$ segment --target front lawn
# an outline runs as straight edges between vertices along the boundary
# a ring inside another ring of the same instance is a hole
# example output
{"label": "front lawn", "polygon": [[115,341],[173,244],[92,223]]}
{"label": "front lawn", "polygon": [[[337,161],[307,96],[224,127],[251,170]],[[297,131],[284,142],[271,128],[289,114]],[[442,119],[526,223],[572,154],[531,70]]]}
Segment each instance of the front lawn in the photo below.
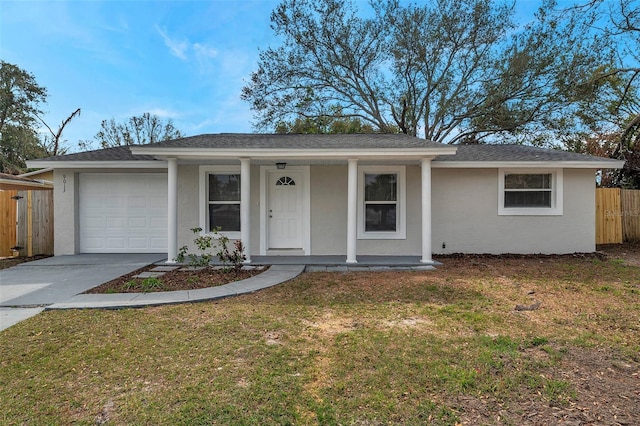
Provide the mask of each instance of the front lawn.
{"label": "front lawn", "polygon": [[[633,424],[640,416],[640,268],[620,260],[572,256],[556,258],[443,258],[444,266],[433,272],[336,273],[306,273],[291,282],[257,293],[215,302],[120,310],[48,311],[0,333],[0,424],[231,424],[244,425],[327,424],[331,425],[428,424]],[[516,305],[534,310],[515,310]]]}

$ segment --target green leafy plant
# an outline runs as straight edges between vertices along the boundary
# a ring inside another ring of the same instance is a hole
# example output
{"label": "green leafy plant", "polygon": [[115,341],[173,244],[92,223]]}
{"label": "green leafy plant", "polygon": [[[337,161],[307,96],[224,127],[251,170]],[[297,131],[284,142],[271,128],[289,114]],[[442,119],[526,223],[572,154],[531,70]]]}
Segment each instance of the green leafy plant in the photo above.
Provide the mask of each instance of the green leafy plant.
{"label": "green leafy plant", "polygon": [[215,245],[218,234],[218,230],[214,229],[211,234],[202,234],[202,228],[197,227],[190,230],[197,236],[194,239],[194,243],[199,253],[197,254],[189,252],[188,246],[184,246],[180,248],[175,260],[183,264],[188,257],[190,266],[199,267],[208,267],[214,255],[210,251]]}
{"label": "green leafy plant", "polygon": [[143,292],[149,292],[157,290],[161,290],[163,288],[163,284],[159,278],[155,277],[150,277],[143,279],[140,285],[142,289]]}
{"label": "green leafy plant", "polygon": [[143,292],[147,292],[158,291],[163,289],[164,285],[160,279],[156,277],[149,277],[141,280],[139,279],[134,279],[129,281],[122,286],[126,290],[139,290]]}
{"label": "green leafy plant", "polygon": [[241,240],[236,240],[233,244],[233,249],[229,251],[229,240],[227,236],[222,236],[219,240],[220,243],[220,247],[217,253],[217,257],[222,263],[226,269],[232,268],[233,270],[237,270],[241,269],[243,263],[246,259],[246,255],[244,253],[244,247]]}
{"label": "green leafy plant", "polygon": [[193,244],[197,247],[198,253],[190,253],[188,246],[181,247],[175,260],[183,264],[188,257],[190,265],[196,267],[209,267],[214,255],[211,251],[216,250],[215,255],[227,270],[231,269],[235,270],[239,270],[246,259],[244,252],[244,246],[240,240],[234,241],[232,250],[229,248],[230,244],[230,240],[227,236],[220,234],[219,229],[212,230],[211,233],[202,234],[202,228],[198,227],[190,229],[196,236]]}

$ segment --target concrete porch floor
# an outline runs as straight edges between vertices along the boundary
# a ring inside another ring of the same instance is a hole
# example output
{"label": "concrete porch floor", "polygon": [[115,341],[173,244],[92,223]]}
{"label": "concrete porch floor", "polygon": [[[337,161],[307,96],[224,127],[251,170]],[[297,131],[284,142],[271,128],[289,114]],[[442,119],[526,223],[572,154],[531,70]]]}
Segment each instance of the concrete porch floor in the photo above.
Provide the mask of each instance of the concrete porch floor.
{"label": "concrete porch floor", "polygon": [[281,256],[266,256],[252,256],[251,261],[251,265],[306,265],[306,270],[311,272],[316,271],[339,271],[394,270],[432,270],[442,263],[435,261],[429,264],[420,262],[420,256],[395,256],[373,255],[365,255],[357,256],[357,264],[346,264],[346,256],[342,255]]}

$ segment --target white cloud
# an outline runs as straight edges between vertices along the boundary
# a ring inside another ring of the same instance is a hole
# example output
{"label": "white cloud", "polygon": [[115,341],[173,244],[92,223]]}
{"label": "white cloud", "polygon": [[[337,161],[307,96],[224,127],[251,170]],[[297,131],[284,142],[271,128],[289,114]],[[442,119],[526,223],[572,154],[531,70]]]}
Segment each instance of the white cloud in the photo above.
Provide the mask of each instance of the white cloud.
{"label": "white cloud", "polygon": [[178,112],[167,109],[161,108],[153,108],[151,109],[147,109],[146,112],[148,112],[152,115],[155,115],[161,118],[175,119],[181,116],[182,114]]}
{"label": "white cloud", "polygon": [[186,54],[189,48],[189,43],[186,41],[182,41],[172,40],[161,28],[156,25],[155,27],[158,32],[164,40],[165,44],[170,50],[171,54],[179,58],[179,59],[186,60],[187,58]]}
{"label": "white cloud", "polygon": [[193,48],[197,56],[202,57],[209,58],[213,58],[217,57],[219,52],[214,48],[198,43],[193,44]]}
{"label": "white cloud", "polygon": [[218,57],[219,52],[216,48],[200,42],[192,43],[187,39],[179,40],[170,37],[165,30],[156,25],[155,28],[161,36],[165,44],[173,55],[184,61],[191,59],[195,61],[201,74],[204,74],[210,71],[212,66],[211,60]]}

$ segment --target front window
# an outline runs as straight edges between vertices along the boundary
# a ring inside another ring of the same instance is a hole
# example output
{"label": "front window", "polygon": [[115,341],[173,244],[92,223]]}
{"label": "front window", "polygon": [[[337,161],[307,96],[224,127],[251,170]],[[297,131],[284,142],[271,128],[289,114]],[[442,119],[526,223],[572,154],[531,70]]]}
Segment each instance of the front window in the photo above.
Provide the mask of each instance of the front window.
{"label": "front window", "polygon": [[536,207],[551,208],[552,182],[552,174],[519,174],[512,173],[504,175],[505,189],[504,208]]}
{"label": "front window", "polygon": [[563,175],[561,169],[540,171],[530,170],[499,170],[499,202],[498,211],[499,215],[562,215],[562,185]]}
{"label": "front window", "polygon": [[218,174],[210,173],[208,176],[208,224],[207,231],[212,231],[217,229],[223,232],[240,232],[240,174]]}
{"label": "front window", "polygon": [[363,166],[359,168],[358,181],[358,239],[406,239],[405,222],[405,191],[405,166]]}
{"label": "front window", "polygon": [[386,232],[397,232],[397,174],[371,174],[365,173],[365,232],[373,232],[377,231]]}
{"label": "front window", "polygon": [[202,165],[199,170],[200,227],[206,232],[218,230],[231,239],[239,238],[241,229],[240,224],[241,182],[240,167],[234,166],[218,166]]}

